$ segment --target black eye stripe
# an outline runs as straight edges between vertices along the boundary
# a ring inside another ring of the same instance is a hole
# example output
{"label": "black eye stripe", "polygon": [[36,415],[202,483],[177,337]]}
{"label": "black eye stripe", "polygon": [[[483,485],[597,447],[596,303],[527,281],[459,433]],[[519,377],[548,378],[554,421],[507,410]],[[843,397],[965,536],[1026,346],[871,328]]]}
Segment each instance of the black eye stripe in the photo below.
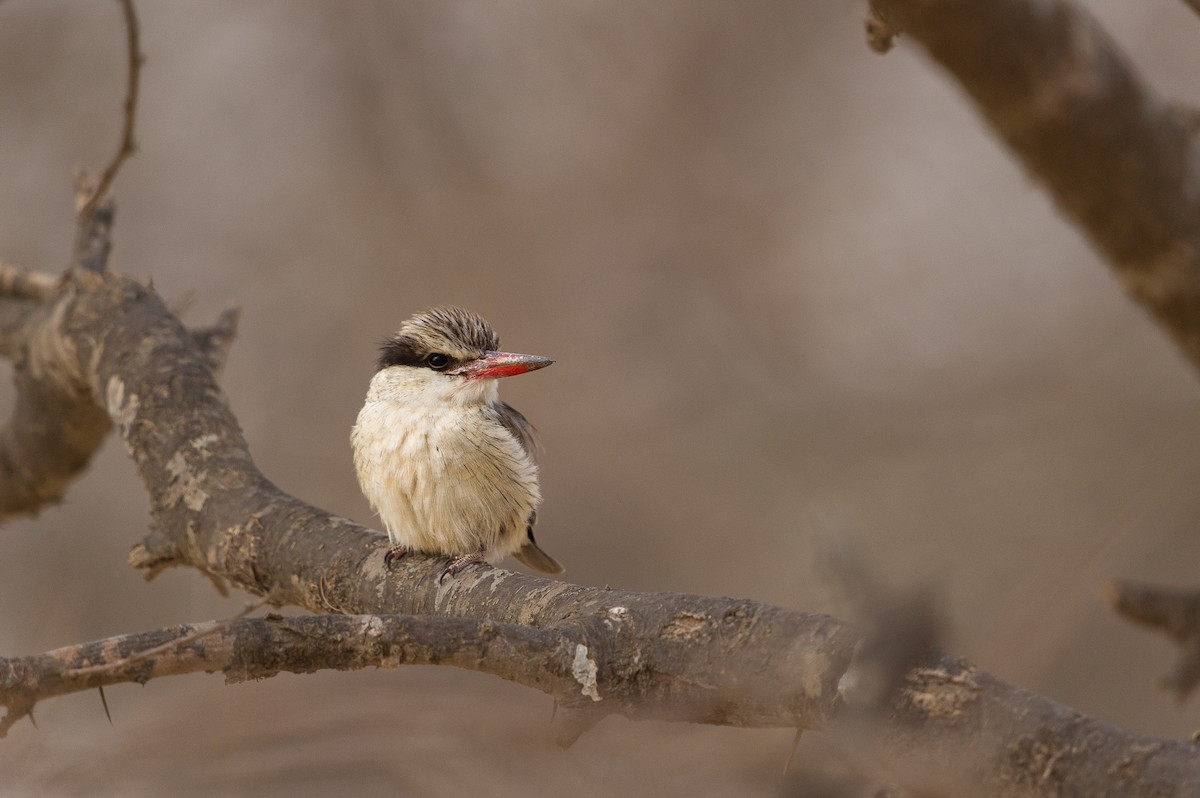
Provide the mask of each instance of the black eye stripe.
{"label": "black eye stripe", "polygon": [[423,362],[426,352],[418,351],[411,339],[400,337],[395,337],[384,342],[381,346],[377,364],[379,369],[400,365],[415,366],[424,366]]}

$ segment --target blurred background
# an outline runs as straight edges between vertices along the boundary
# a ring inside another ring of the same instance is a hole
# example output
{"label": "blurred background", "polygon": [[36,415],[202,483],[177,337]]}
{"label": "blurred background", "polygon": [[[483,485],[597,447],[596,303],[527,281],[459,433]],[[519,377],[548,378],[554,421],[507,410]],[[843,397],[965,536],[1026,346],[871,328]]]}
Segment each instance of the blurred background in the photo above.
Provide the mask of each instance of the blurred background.
{"label": "blurred background", "polygon": [[[508,348],[554,356],[554,368],[503,384],[504,396],[540,427],[545,445],[539,539],[581,584],[739,596],[853,619],[855,610],[822,559],[831,542],[857,547],[890,584],[932,586],[947,620],[944,647],[1009,680],[1130,730],[1179,738],[1200,727],[1200,702],[1176,706],[1153,685],[1174,659],[1167,641],[1114,619],[1097,595],[1113,575],[1194,586],[1200,545],[1200,384],[1198,377],[977,119],[955,86],[906,41],[882,58],[863,43],[863,2],[368,2],[142,2],[143,70],[137,153],[118,178],[114,268],[150,281],[198,326],[235,301],[245,312],[223,383],[263,472],[291,494],[377,527],[354,479],[348,438],[381,339],[414,311],[435,303],[463,304],[491,320]],[[109,689],[111,728],[95,693],[50,700],[0,742],[0,793],[15,795],[309,794],[518,795],[774,795],[802,787],[781,777],[792,733],[606,720],[565,753],[551,743],[549,698],[491,678],[444,668],[280,677],[226,688],[218,676],[189,676]],[[118,140],[126,63],[118,3],[11,0],[0,4],[0,258],[57,272],[71,253],[73,168],[106,164]],[[147,528],[147,499],[120,443],[110,441],[62,506],[0,530],[0,652],[10,655],[238,612],[247,597],[220,598],[197,571],[173,570],[146,584],[125,557]],[[1200,21],[1177,1],[1087,3],[1163,95],[1200,104]],[[818,735],[804,737],[797,760],[842,763],[844,753]]]}

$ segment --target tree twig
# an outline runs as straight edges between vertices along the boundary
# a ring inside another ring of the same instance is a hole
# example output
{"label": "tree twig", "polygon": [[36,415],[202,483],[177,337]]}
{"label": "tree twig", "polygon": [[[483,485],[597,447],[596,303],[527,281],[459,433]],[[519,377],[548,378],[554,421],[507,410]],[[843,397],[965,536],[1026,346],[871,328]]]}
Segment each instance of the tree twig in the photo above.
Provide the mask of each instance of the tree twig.
{"label": "tree twig", "polygon": [[117,151],[86,198],[79,203],[78,216],[83,219],[91,215],[105,198],[117,174],[124,163],[136,151],[135,124],[140,81],[140,70],[144,60],[140,47],[140,32],[138,19],[133,0],[118,0],[121,5],[126,32],[128,67],[126,94],[123,106],[123,126],[121,138]]}
{"label": "tree twig", "polygon": [[[115,660],[111,659],[69,670],[66,675],[71,678],[75,679],[105,672],[119,672],[128,671],[131,666],[139,662],[165,655],[174,650],[180,649],[206,636],[226,631],[246,616],[269,603],[269,598],[265,597],[256,602],[248,603],[243,610],[229,618],[203,625],[192,632],[150,648],[136,650],[128,655]],[[112,649],[120,648],[119,644],[113,644]],[[127,636],[112,639],[118,641]]]}

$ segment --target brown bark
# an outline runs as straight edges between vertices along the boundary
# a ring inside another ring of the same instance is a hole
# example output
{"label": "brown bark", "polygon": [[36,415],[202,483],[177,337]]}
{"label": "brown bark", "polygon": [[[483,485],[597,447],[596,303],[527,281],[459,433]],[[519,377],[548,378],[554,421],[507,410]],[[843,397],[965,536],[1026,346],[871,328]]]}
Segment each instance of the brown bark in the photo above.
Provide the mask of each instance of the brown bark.
{"label": "brown bark", "polygon": [[[81,376],[80,402],[101,406],[130,452],[152,500],[153,532],[131,552],[131,562],[151,575],[169,566],[192,566],[249,592],[323,613],[430,616],[430,620],[469,619],[545,632],[570,642],[572,675],[580,689],[565,696],[556,723],[560,741],[569,742],[606,713],[742,726],[823,727],[841,707],[839,683],[855,655],[859,632],[836,619],[735,599],[588,588],[481,566],[439,583],[442,560],[412,555],[391,572],[382,565],[387,537],[283,494],[256,470],[240,430],[194,336],[177,321],[154,292],[120,275],[76,269],[51,303],[62,310],[30,317],[29,336],[58,340],[48,351],[58,369]],[[1200,762],[1189,745],[1132,735],[1004,683],[962,661],[936,656],[909,673],[888,721],[884,758],[958,784],[986,785],[990,795],[1093,795],[1118,785],[1124,794],[1187,794],[1200,788]],[[528,684],[557,679],[564,661],[529,658],[518,673],[501,674]]]}

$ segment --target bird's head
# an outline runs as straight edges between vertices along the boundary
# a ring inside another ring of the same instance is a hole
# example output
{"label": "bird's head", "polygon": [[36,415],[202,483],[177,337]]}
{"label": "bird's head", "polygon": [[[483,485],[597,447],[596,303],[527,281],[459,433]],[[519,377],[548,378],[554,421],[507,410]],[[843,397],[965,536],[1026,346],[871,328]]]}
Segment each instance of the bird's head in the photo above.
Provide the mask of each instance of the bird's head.
{"label": "bird's head", "polygon": [[439,306],[416,314],[404,322],[398,331],[381,345],[378,361],[378,374],[384,376],[393,390],[403,392],[410,401],[449,401],[461,403],[495,401],[497,393],[495,379],[537,370],[554,362],[544,357],[499,351],[500,340],[486,320],[469,311],[454,306]]}

